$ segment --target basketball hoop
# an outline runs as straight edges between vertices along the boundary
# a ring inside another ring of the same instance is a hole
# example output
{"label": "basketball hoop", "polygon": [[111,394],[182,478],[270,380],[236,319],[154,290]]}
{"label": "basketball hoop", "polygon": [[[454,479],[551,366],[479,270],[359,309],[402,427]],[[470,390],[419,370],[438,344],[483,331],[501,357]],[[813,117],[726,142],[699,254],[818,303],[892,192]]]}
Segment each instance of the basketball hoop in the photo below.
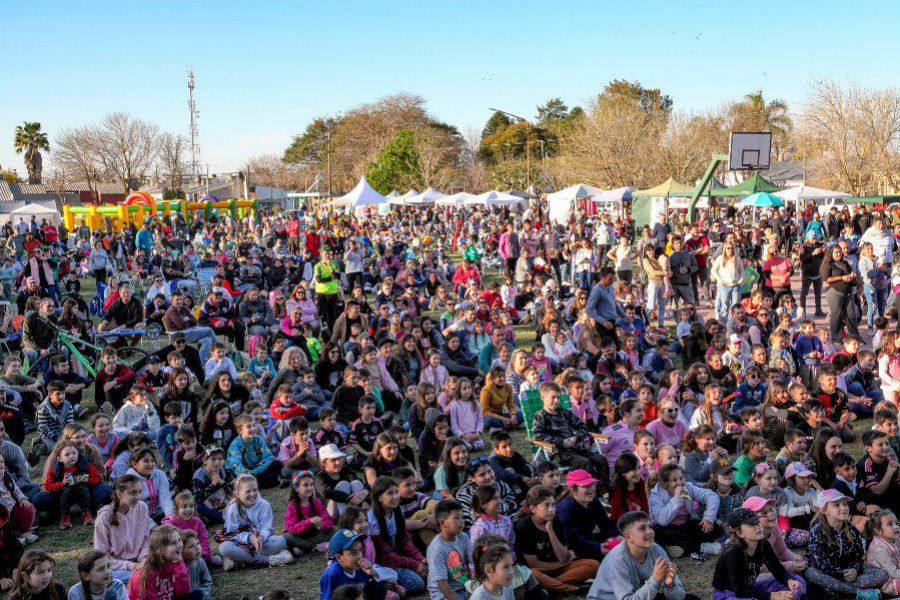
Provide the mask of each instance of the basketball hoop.
{"label": "basketball hoop", "polygon": [[770,167],[771,145],[772,132],[731,132],[729,146],[729,170],[766,170]]}

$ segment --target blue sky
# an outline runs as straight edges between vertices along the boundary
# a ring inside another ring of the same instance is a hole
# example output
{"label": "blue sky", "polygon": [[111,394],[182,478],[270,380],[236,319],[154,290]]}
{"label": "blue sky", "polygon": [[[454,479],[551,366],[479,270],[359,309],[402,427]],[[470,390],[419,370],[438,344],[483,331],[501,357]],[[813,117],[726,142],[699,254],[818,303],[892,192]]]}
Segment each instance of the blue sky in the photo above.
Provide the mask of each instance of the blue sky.
{"label": "blue sky", "polygon": [[121,110],[154,122],[167,130],[188,134],[186,70],[195,69],[202,157],[214,172],[236,168],[253,155],[282,152],[292,136],[318,115],[333,114],[401,90],[424,96],[433,115],[460,128],[482,127],[492,106],[530,117],[544,100],[558,95],[571,106],[587,102],[612,78],[628,78],[670,93],[677,109],[700,110],[762,87],[766,96],[802,104],[812,79],[830,77],[875,86],[900,85],[900,64],[891,50],[900,4],[885,2],[646,2],[461,0],[276,2],[213,1],[58,2],[11,2],[4,8],[0,52],[5,73],[0,93],[0,165],[25,171],[20,157],[12,152],[14,126],[25,120],[39,120],[52,138],[61,128],[95,122],[108,112]]}

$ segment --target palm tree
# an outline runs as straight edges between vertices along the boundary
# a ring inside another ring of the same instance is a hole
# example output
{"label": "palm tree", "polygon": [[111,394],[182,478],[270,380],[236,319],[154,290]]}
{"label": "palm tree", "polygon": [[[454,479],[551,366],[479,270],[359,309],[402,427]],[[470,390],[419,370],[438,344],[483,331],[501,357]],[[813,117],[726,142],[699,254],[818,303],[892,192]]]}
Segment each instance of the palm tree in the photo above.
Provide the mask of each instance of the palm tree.
{"label": "palm tree", "polygon": [[37,122],[24,122],[23,125],[17,126],[15,132],[14,147],[17,154],[24,153],[24,158],[30,184],[40,184],[42,176],[42,161],[41,150],[49,152],[49,144],[47,134],[41,131],[41,124]]}
{"label": "palm tree", "polygon": [[745,95],[743,100],[732,105],[731,110],[733,121],[732,128],[737,131],[770,131],[773,135],[773,151],[777,158],[781,158],[781,152],[787,141],[788,135],[793,128],[793,124],[788,114],[788,106],[783,100],[776,100],[766,103],[761,89],[756,91]]}

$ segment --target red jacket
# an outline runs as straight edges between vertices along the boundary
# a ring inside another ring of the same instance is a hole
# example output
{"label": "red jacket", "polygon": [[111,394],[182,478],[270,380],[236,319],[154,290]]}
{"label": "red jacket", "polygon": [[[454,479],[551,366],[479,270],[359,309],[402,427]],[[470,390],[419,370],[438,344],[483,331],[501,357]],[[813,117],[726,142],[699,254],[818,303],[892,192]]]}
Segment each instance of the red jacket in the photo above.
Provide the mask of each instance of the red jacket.
{"label": "red jacket", "polygon": [[280,399],[274,399],[270,406],[270,417],[277,420],[289,420],[299,416],[304,416],[307,412],[307,408],[301,404],[297,403],[289,407],[282,406]]}
{"label": "red jacket", "polygon": [[[319,533],[326,533],[334,527],[333,521],[324,504],[317,498],[313,497],[307,507],[301,507],[295,502],[290,502],[286,509],[284,519],[284,532],[301,537],[312,537]],[[317,516],[322,519],[321,527],[317,528],[310,519]]]}
{"label": "red jacket", "polygon": [[74,467],[65,467],[57,459],[48,471],[43,486],[44,491],[52,493],[62,490],[65,486],[64,479],[66,474],[71,473],[75,476],[86,474],[88,475],[88,485],[93,486],[100,484],[102,481],[102,476],[99,470],[84,456],[80,456],[78,461]]}

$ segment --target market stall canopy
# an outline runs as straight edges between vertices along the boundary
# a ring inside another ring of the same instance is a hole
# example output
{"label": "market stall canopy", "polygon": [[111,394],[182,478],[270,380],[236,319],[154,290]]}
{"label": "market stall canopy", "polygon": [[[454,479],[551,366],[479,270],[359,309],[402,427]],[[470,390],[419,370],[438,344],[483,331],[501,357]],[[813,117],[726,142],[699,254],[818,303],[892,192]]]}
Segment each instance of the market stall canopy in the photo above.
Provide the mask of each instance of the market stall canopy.
{"label": "market stall canopy", "polygon": [[389,204],[394,205],[409,205],[409,199],[415,197],[420,193],[414,189],[410,189],[406,193],[397,196],[393,198],[388,199]]}
{"label": "market stall canopy", "polygon": [[869,196],[864,196],[847,198],[845,202],[848,204],[888,204],[900,202],[900,195],[873,195]]}
{"label": "market stall canopy", "polygon": [[532,199],[538,197],[530,191],[525,191],[510,189],[505,193],[521,198],[528,199]]}
{"label": "market stall canopy", "polygon": [[344,206],[354,207],[387,203],[388,199],[370,186],[363,175],[356,187],[347,194],[336,199],[334,202]]}
{"label": "market stall canopy", "polygon": [[746,196],[742,201],[738,203],[738,206],[751,207],[775,207],[784,205],[784,201],[780,198],[768,192],[759,192]]}
{"label": "market stall canopy", "polygon": [[26,223],[30,221],[31,216],[35,217],[39,224],[42,219],[46,219],[51,223],[58,226],[62,221],[60,213],[55,209],[36,203],[30,203],[13,210],[8,213],[8,220],[17,222],[20,217],[24,219]]}
{"label": "market stall canopy", "polygon": [[796,202],[802,200],[817,200],[840,199],[851,197],[851,194],[809,186],[802,185],[795,187],[789,188],[775,193],[776,196],[786,201]]}
{"label": "market stall canopy", "polygon": [[551,220],[556,223],[563,223],[567,221],[573,209],[573,204],[578,201],[587,198],[595,198],[601,194],[603,190],[587,184],[576,184],[547,195],[548,211],[548,215]]}
{"label": "market stall canopy", "polygon": [[396,190],[392,190],[386,197],[390,200],[391,199],[400,197],[400,193]]}
{"label": "market stall canopy", "polygon": [[662,197],[687,197],[693,195],[695,188],[679,182],[671,177],[661,184],[652,188],[633,192],[633,196]]}
{"label": "market stall canopy", "polygon": [[407,199],[407,204],[420,204],[433,203],[445,197],[446,195],[431,187],[428,187],[425,191]]}
{"label": "market stall canopy", "polygon": [[610,190],[602,191],[593,198],[595,202],[616,201],[620,202],[625,201],[630,201],[635,191],[633,187],[629,186],[625,186]]}
{"label": "market stall canopy", "polygon": [[464,201],[464,205],[469,206],[474,206],[479,205],[488,207],[492,206],[515,205],[524,205],[525,201],[523,198],[503,192],[492,190],[487,192],[474,196]]}
{"label": "market stall canopy", "polygon": [[458,193],[443,197],[443,198],[436,200],[435,204],[439,206],[462,206],[465,202],[465,201],[475,196],[473,194],[465,192],[458,192]]}
{"label": "market stall canopy", "polygon": [[778,186],[763,177],[758,173],[754,173],[751,177],[733,186],[719,190],[713,190],[712,196],[734,197],[737,196],[745,196],[761,192],[766,192],[773,193],[785,189]]}

